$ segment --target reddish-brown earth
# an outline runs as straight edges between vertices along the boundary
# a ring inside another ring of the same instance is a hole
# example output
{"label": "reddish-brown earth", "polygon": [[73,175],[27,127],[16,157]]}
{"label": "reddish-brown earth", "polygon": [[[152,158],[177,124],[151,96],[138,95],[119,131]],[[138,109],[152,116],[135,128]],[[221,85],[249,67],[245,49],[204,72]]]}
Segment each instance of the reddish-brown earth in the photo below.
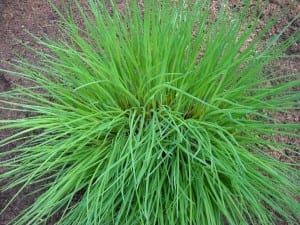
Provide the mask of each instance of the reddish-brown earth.
{"label": "reddish-brown earth", "polygon": [[[40,48],[28,33],[29,32],[39,36],[47,35],[48,36],[54,37],[58,35],[57,22],[57,17],[53,11],[49,6],[46,0],[17,0],[13,1],[9,0],[0,0],[0,68],[9,69],[11,68],[7,63],[13,62],[16,56],[22,56],[34,63],[36,60],[36,56],[25,48],[24,44],[28,45],[35,48]],[[36,188],[32,187],[25,190],[4,213],[0,215],[0,225],[7,225],[9,221],[16,217],[20,212],[31,204],[38,195],[26,196]],[[17,85],[28,85],[28,82],[24,79],[13,77],[5,73],[0,71],[0,92],[7,91]],[[7,203],[14,195],[17,191],[17,189],[13,189],[5,192],[0,192],[0,212]],[[16,118],[25,117],[24,113],[16,112],[10,112],[0,109],[0,119],[7,118]],[[10,135],[10,132],[0,132],[0,139]],[[61,1],[55,0],[54,3],[59,5]],[[5,169],[1,167],[1,161],[0,164],[0,173]],[[6,149],[1,148],[0,151],[5,151]],[[14,146],[6,146],[9,148]]]}
{"label": "reddish-brown earth", "polygon": [[[28,33],[29,32],[39,36],[45,35],[49,37],[54,37],[59,36],[59,32],[57,28],[58,18],[54,12],[49,6],[46,0],[0,0],[0,68],[7,69],[11,68],[7,63],[11,62],[19,55],[26,58],[34,64],[36,61],[36,56],[25,48],[24,44],[42,50]],[[0,217],[0,225],[6,225],[9,221],[17,216],[22,210],[30,205],[38,195],[25,196],[35,190],[35,187],[31,187],[22,192]],[[4,72],[0,72],[0,92],[8,91],[16,85],[28,85],[27,81],[21,78],[13,77]],[[280,67],[285,69],[284,73],[293,72],[300,72],[300,58],[296,59],[290,59],[282,61],[279,65],[275,65],[269,68],[276,70]],[[279,12],[294,0],[270,0],[271,3],[268,8],[263,11],[266,18],[275,12]],[[285,17],[269,32],[273,34],[281,30],[283,26],[293,18],[300,10],[300,3],[298,2],[295,6],[291,8]],[[13,189],[5,192],[0,192],[0,211],[14,195],[18,189]],[[0,119],[9,118],[19,118],[27,116],[19,112],[8,112],[0,109]],[[278,115],[281,120],[295,123],[299,123],[300,119],[299,113],[286,115],[282,114]],[[283,37],[288,37],[290,33],[300,28],[300,20],[296,20],[292,25],[289,30],[285,33]],[[286,54],[300,54],[300,49],[299,42],[288,50]],[[277,137],[282,141],[299,146],[299,140],[291,139],[283,137]],[[9,136],[10,132],[0,132],[0,139]],[[231,7],[238,7],[237,0],[231,0]],[[52,2],[60,7],[62,0],[52,0]],[[124,6],[124,0],[119,2],[120,7]],[[1,148],[0,151],[4,151],[14,146],[9,146],[5,149]],[[0,173],[4,171],[0,163]]]}

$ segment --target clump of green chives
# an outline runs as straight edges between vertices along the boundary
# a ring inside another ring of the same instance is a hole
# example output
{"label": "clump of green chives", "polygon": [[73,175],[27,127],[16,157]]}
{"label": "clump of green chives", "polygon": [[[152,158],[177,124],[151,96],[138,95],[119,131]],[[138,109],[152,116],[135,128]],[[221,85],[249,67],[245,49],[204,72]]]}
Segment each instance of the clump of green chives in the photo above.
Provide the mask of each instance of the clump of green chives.
{"label": "clump of green chives", "polygon": [[[246,0],[238,12],[229,11],[225,0],[215,17],[211,15],[209,1],[144,1],[143,6],[135,1],[128,1],[124,10],[120,11],[112,0],[110,13],[102,1],[88,0],[88,13],[75,1],[84,26],[77,26],[72,12],[61,14],[63,38],[59,40],[38,40],[50,53],[38,52],[40,61],[36,66],[23,61],[12,74],[35,82],[33,87],[22,87],[0,94],[2,109],[27,111],[31,116],[22,119],[0,120],[0,130],[14,129],[15,134],[0,141],[0,148],[14,142],[21,143],[13,149],[0,153],[1,165],[7,170],[0,176],[0,180],[8,180],[8,184],[0,188],[4,190],[18,186],[20,190],[9,203],[25,188],[31,185],[40,183],[40,197],[13,222],[17,225],[46,224],[53,214],[60,212],[59,225],[168,225],[275,224],[278,220],[296,224],[299,217],[300,207],[295,198],[299,193],[299,172],[295,167],[296,163],[289,155],[299,155],[295,147],[276,141],[277,136],[298,137],[299,124],[284,123],[271,116],[278,112],[290,112],[299,108],[299,94],[296,90],[300,83],[299,74],[285,74],[289,81],[275,82],[284,79],[275,72],[271,75],[266,73],[265,66],[283,56],[285,50],[299,39],[299,32],[279,43],[281,33],[265,40],[265,34],[275,22],[271,20],[254,37],[253,34],[260,23],[256,18],[258,7],[250,7],[250,1]],[[270,151],[286,158],[285,162],[278,161],[270,155]],[[11,152],[16,156],[9,159]],[[265,85],[270,82],[277,85]]]}

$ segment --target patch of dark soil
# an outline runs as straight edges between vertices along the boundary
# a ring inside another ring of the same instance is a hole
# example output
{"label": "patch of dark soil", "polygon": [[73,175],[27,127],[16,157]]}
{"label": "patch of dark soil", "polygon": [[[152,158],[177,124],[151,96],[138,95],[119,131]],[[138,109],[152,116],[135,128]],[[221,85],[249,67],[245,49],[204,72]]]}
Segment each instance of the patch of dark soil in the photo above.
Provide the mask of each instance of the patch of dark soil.
{"label": "patch of dark soil", "polygon": [[11,86],[9,81],[5,78],[4,74],[1,74],[0,72],[0,93],[6,91],[8,91],[9,90]]}

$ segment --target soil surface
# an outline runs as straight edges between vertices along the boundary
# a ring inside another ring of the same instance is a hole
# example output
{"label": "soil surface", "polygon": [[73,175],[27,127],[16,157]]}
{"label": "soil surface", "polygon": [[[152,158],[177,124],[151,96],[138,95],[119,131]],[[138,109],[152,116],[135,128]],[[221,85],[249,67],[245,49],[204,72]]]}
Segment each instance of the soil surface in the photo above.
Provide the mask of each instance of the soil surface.
{"label": "soil surface", "polygon": [[[46,0],[0,0],[0,69],[11,69],[10,63],[14,61],[19,56],[25,57],[25,58],[34,63],[36,60],[36,56],[31,52],[26,49],[25,45],[39,49],[41,49],[32,37],[28,32],[36,35],[40,37],[45,36],[55,37],[59,35],[59,32],[57,28],[58,17],[48,4]],[[19,214],[24,209],[28,207],[36,198],[38,194],[26,196],[36,189],[35,187],[31,187],[22,192],[0,217],[0,225],[6,225]],[[23,79],[14,77],[0,71],[0,92],[7,91],[17,85],[28,85],[28,81]],[[0,212],[17,192],[17,188],[4,192],[0,192]],[[18,118],[25,117],[24,113],[16,112],[9,112],[0,109],[0,119],[9,118]],[[8,136],[12,133],[8,132],[0,132],[0,139]],[[53,2],[60,7],[60,0],[54,0]],[[5,169],[0,167],[0,174]],[[0,151],[5,151],[6,149],[1,148]],[[8,149],[14,146],[7,146]]]}
{"label": "soil surface", "polygon": [[[33,63],[36,63],[36,56],[25,48],[24,44],[37,49],[43,50],[35,41],[28,32],[32,33],[39,37],[45,36],[53,38],[59,36],[59,32],[57,28],[58,22],[58,17],[48,4],[46,0],[0,0],[0,69],[11,69],[8,63],[13,62],[17,55],[24,57]],[[15,200],[0,217],[0,225],[7,225],[9,221],[16,217],[19,213],[33,202],[37,196],[36,194],[27,196],[36,187],[30,187],[20,194]],[[28,85],[27,81],[21,78],[13,77],[4,72],[0,72],[0,92],[8,91],[17,85]],[[300,10],[300,2],[298,1],[289,11],[283,19],[271,30],[270,35],[279,32]],[[270,4],[268,8],[263,10],[263,16],[270,17],[273,13],[282,11],[285,6],[292,2],[292,0],[270,0]],[[274,64],[273,70],[285,68],[284,73],[293,72],[300,72],[300,58],[292,59],[282,61],[279,66]],[[18,190],[13,189],[5,192],[0,192],[0,212],[4,207],[12,198]],[[279,114],[278,119],[295,123],[299,123],[300,119],[299,113],[295,113],[291,115]],[[27,116],[18,112],[8,112],[0,109],[0,119],[9,118],[19,118]],[[288,37],[290,33],[300,28],[300,20],[296,20],[292,25],[288,31],[284,34],[283,38]],[[300,54],[300,48],[299,43],[292,46],[286,53],[289,54]],[[299,140],[290,139],[282,137],[278,137],[281,141],[300,146]],[[238,0],[231,0],[229,5],[233,8],[238,7]],[[0,139],[9,136],[11,132],[0,132]],[[61,0],[53,0],[51,1],[59,7],[61,7]],[[119,2],[119,7],[124,7],[124,0]],[[0,173],[4,171],[0,164]],[[54,224],[55,218],[49,224]],[[2,148],[0,152],[7,150]],[[11,148],[11,145],[6,148]]]}

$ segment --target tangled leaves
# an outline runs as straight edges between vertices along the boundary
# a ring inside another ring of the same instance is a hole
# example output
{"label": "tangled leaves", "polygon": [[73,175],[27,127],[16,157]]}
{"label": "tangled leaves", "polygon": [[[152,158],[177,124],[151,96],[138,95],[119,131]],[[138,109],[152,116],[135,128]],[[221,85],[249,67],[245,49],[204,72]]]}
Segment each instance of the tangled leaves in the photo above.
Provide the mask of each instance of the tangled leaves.
{"label": "tangled leaves", "polygon": [[[288,153],[298,154],[295,147],[276,142],[273,137],[280,135],[299,137],[295,130],[300,127],[295,124],[284,124],[267,115],[277,112],[297,109],[297,94],[294,88],[300,84],[297,74],[290,74],[290,81],[267,87],[265,83],[271,79],[279,81],[282,77],[271,77],[263,72],[266,65],[281,56],[284,51],[300,37],[296,34],[284,41],[278,42],[280,35],[270,38],[264,46],[263,36],[273,24],[273,19],[248,43],[260,22],[255,19],[256,9],[249,13],[250,1],[246,1],[239,13],[229,11],[225,2],[215,18],[211,16],[208,1],[191,2],[181,1],[145,1],[143,8],[134,1],[128,3],[121,13],[112,1],[112,12],[108,12],[106,6],[98,1],[89,0],[89,12],[84,11],[76,0],[77,10],[83,20],[83,27],[77,26],[71,10],[61,15],[64,40],[38,40],[51,53],[39,52],[40,64],[34,65],[24,62],[12,74],[33,81],[35,85],[29,88],[21,88],[1,94],[2,108],[29,112],[32,116],[27,118],[1,121],[1,130],[12,129],[17,130],[15,134],[0,141],[0,147],[13,142],[22,141],[16,148],[0,154],[3,166],[8,169],[0,177],[10,181],[2,190],[20,186],[20,191],[33,184],[40,184],[40,197],[16,220],[15,224],[46,224],[53,214],[59,211],[61,216],[57,224],[124,225],[179,225],[258,224],[271,224],[281,220],[295,223],[299,217],[299,205],[294,198],[299,192],[299,172],[292,166],[296,164],[291,158],[288,163],[280,162],[265,153],[268,149],[288,157]],[[16,153],[16,158],[6,159],[10,153]]]}

